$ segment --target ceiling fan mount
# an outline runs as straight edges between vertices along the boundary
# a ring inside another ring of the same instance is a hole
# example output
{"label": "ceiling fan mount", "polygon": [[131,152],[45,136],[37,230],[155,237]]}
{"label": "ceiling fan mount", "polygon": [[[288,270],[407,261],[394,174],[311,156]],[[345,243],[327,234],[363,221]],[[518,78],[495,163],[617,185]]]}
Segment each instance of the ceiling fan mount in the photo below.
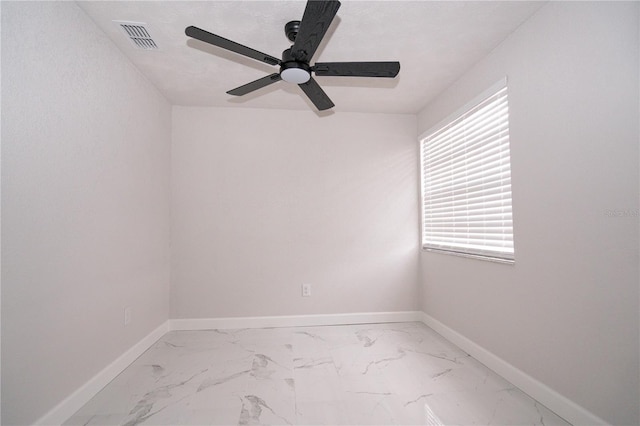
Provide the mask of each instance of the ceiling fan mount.
{"label": "ceiling fan mount", "polygon": [[285,24],[284,30],[287,37],[294,45],[283,51],[282,60],[193,26],[184,29],[187,36],[262,62],[275,66],[280,66],[280,71],[228,91],[227,93],[236,96],[241,96],[282,80],[299,86],[319,111],[331,108],[334,104],[314,79],[312,73],[318,76],[371,77],[393,78],[398,74],[400,67],[399,62],[332,62],[309,64],[340,7],[340,2],[336,0],[308,0],[301,21],[290,21]]}
{"label": "ceiling fan mount", "polygon": [[287,23],[284,28],[285,33],[287,37],[291,42],[295,42],[296,37],[299,31],[301,21],[294,20]]}

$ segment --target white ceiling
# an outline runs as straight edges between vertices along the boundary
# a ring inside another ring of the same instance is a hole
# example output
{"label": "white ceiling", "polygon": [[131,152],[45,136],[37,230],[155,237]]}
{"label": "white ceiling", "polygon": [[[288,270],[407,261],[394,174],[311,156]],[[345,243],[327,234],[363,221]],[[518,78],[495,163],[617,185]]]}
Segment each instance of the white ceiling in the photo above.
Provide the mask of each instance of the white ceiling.
{"label": "white ceiling", "polygon": [[[415,113],[488,53],[542,6],[542,2],[504,1],[363,1],[343,0],[337,16],[311,62],[360,61],[399,61],[402,67],[396,79],[379,78],[315,77],[336,106],[333,111]],[[227,96],[226,91],[275,72],[279,69],[187,37],[184,33],[185,26],[193,25],[276,57],[291,45],[284,33],[284,26],[289,20],[301,20],[306,1],[237,1],[84,1],[78,2],[81,7],[149,80],[175,105],[294,109],[315,109],[299,88],[289,83],[279,82],[242,97]],[[156,51],[136,50],[113,21],[115,20],[143,22],[160,48]]]}

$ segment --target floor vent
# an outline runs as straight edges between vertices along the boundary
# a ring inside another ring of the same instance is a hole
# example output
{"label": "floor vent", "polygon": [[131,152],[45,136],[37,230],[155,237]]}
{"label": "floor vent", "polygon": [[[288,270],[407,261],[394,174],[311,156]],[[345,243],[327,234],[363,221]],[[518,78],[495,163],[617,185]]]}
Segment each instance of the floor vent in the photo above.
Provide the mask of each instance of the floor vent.
{"label": "floor vent", "polygon": [[136,48],[144,50],[155,50],[160,49],[152,38],[148,30],[145,26],[146,23],[122,21],[112,21],[119,26],[124,33],[131,41]]}

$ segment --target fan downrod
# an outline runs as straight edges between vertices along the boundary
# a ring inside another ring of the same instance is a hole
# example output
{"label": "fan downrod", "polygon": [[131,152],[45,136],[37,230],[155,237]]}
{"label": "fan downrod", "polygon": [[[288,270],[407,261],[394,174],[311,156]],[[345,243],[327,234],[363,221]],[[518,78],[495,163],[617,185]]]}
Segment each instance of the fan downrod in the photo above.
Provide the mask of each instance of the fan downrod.
{"label": "fan downrod", "polygon": [[287,37],[291,42],[294,42],[299,31],[301,21],[294,20],[289,22],[285,24],[284,30]]}

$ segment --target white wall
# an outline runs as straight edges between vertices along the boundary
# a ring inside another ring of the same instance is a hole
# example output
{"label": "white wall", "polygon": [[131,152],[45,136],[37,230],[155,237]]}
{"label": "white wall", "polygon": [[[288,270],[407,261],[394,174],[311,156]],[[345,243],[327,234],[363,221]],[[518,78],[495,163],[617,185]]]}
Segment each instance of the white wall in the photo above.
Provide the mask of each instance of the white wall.
{"label": "white wall", "polygon": [[[168,318],[169,252],[169,206],[170,106],[73,2],[2,2],[2,404],[3,424],[26,424],[36,420]],[[123,308],[133,306],[133,323],[123,327]]]}
{"label": "white wall", "polygon": [[[416,200],[417,184],[416,116],[342,113],[320,118],[312,111],[292,111],[174,107],[172,147],[172,267],[171,318],[194,318],[399,311],[416,310],[418,243],[416,232],[418,209]],[[312,283],[312,297],[301,298],[301,283]]]}
{"label": "white wall", "polygon": [[[171,107],[73,3],[2,3],[2,421],[8,424],[32,423],[168,317],[170,198],[171,194],[172,256],[171,318],[194,318],[415,310],[420,306],[429,314],[611,423],[638,424],[639,364],[638,217],[607,217],[607,211],[638,210],[638,93],[638,3],[553,3],[546,6],[491,54],[419,114],[418,127],[422,132],[506,74],[510,81],[516,261],[515,267],[429,253],[417,254],[417,174],[416,117],[341,113],[319,118],[313,112],[175,107]],[[133,324],[123,327],[123,308],[134,307]],[[301,283],[314,285],[311,298],[300,298]]]}
{"label": "white wall", "polygon": [[[638,3],[576,3],[556,2],[545,6],[484,60],[476,65],[418,115],[422,133],[506,74],[509,79],[510,113],[516,264],[512,266],[426,252],[421,257],[422,307],[427,313],[608,422],[622,425],[639,424],[639,343],[638,206],[639,191],[638,160],[639,130]],[[620,217],[610,217],[609,211],[629,211]]]}

